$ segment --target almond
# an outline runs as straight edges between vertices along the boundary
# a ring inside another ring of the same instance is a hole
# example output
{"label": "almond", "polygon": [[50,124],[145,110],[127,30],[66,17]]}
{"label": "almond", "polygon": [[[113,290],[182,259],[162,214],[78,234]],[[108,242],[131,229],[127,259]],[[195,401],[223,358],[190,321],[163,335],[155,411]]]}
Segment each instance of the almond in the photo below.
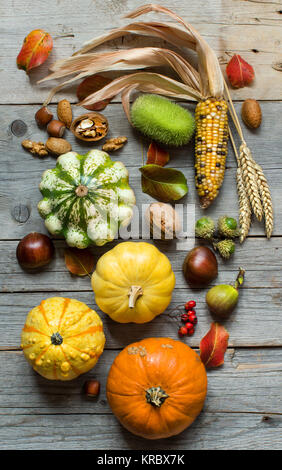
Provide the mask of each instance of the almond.
{"label": "almond", "polygon": [[45,146],[48,151],[53,154],[57,155],[61,155],[68,152],[72,150],[71,144],[66,140],[62,138],[60,138],[50,137],[46,142]]}
{"label": "almond", "polygon": [[68,100],[64,99],[64,100],[59,101],[57,107],[57,114],[59,121],[63,122],[66,126],[68,128],[70,128],[72,121],[72,110],[70,102]]}
{"label": "almond", "polygon": [[248,99],[243,102],[241,113],[242,117],[242,118],[245,124],[249,127],[254,129],[259,127],[262,121],[262,114],[260,104],[254,99]]}

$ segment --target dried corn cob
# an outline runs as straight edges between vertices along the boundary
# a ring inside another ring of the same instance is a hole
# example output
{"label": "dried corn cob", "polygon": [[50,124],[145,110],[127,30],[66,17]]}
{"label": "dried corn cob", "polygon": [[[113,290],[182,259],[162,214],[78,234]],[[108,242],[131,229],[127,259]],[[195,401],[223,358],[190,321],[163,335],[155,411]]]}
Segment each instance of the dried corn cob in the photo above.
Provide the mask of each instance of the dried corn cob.
{"label": "dried corn cob", "polygon": [[202,208],[207,208],[217,196],[223,181],[225,169],[225,165],[228,148],[228,118],[227,113],[228,107],[225,100],[218,100],[214,98],[210,98],[206,100],[199,102],[196,108],[196,133],[195,140],[196,144],[195,155],[195,181]]}

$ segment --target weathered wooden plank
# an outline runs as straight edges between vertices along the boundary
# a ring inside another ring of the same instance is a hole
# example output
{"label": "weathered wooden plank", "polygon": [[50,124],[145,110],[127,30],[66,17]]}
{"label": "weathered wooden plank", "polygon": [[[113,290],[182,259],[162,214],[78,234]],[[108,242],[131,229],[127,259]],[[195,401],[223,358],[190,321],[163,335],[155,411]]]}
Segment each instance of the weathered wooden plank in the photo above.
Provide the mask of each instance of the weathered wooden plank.
{"label": "weathered wooden plank", "polygon": [[[118,352],[108,350],[103,353],[94,369],[88,373],[70,382],[49,381],[36,374],[25,360],[22,353],[13,351],[0,353],[1,363],[1,378],[0,415],[13,415],[22,414],[35,415],[59,413],[64,414],[86,414],[90,415],[110,413],[111,411],[106,399],[106,382],[109,369]],[[245,413],[282,413],[281,397],[282,377],[282,349],[277,349],[228,350],[225,357],[225,362],[223,366],[208,372],[208,392],[203,413],[230,413],[234,412]],[[94,377],[101,382],[101,391],[98,399],[96,400],[86,398],[83,393],[83,385],[86,379]]]}
{"label": "weathered wooden plank", "polygon": [[[46,139],[46,133],[38,129],[33,119],[36,107],[23,106],[17,107],[8,107],[4,106],[2,116],[2,124],[0,134],[0,148],[2,156],[0,164],[1,178],[0,184],[1,206],[0,220],[4,222],[1,234],[1,239],[15,239],[20,238],[30,231],[43,230],[44,225],[37,212],[36,206],[41,197],[38,188],[42,172],[46,169],[54,166],[56,160],[51,156],[44,159],[35,158],[21,148],[21,138],[13,136],[9,126],[16,119],[23,119],[28,125],[28,131],[25,138],[31,138],[35,140],[42,140]],[[265,103],[262,108],[265,115],[263,127],[256,133],[245,130],[247,140],[257,160],[265,169],[272,191],[276,216],[275,235],[282,234],[282,223],[280,197],[280,173],[276,170],[281,168],[280,150],[281,146],[281,135],[279,127],[279,120],[275,118],[281,111],[282,103]],[[122,150],[113,155],[113,159],[120,159],[129,167],[130,177],[130,182],[136,193],[137,201],[140,208],[142,203],[149,203],[153,200],[141,191],[139,167],[142,163],[142,147],[139,134],[129,126],[120,105],[111,105],[104,111],[111,123],[111,136],[122,135],[128,135],[129,141]],[[208,214],[215,217],[226,213],[237,216],[237,194],[235,182],[235,164],[234,157],[230,151],[224,184],[219,197],[207,211]],[[170,150],[171,157],[170,166],[183,169],[189,185],[189,196],[183,200],[191,204],[198,201],[194,186],[193,153],[193,143],[187,147],[180,150]],[[18,223],[12,215],[20,203],[27,206],[30,216],[26,223]],[[73,144],[74,150],[84,153],[92,147],[74,141],[69,133],[68,136]],[[264,234],[263,224],[253,223],[251,235]],[[196,203],[196,217],[200,216],[201,211]],[[144,152],[146,155],[147,143],[144,139]],[[274,108],[275,114],[271,113],[272,104]],[[77,115],[82,111],[76,110]],[[271,133],[271,142],[268,138]]]}
{"label": "weathered wooden plank", "polygon": [[150,450],[208,450],[249,450],[281,450],[281,442],[282,420],[280,415],[269,415],[241,413],[202,413],[197,419],[192,426],[177,436],[165,440],[149,441],[133,435],[124,429],[112,415],[57,415],[51,416],[41,415],[33,416],[21,415],[15,416],[7,415],[0,418],[0,431],[1,449],[34,450],[106,450],[121,450],[136,449],[143,450],[144,454]]}
{"label": "weathered wooden plank", "polygon": [[[67,57],[80,47],[83,42],[116,26],[120,26],[126,22],[121,17],[127,12],[141,4],[135,0],[128,3],[109,0],[90,3],[85,0],[80,1],[80,11],[78,16],[75,8],[64,2],[50,1],[47,12],[44,4],[40,0],[30,7],[22,2],[9,0],[1,10],[2,27],[1,42],[6,55],[1,59],[0,81],[2,93],[1,94],[1,103],[27,103],[42,102],[46,95],[47,87],[36,87],[36,81],[47,74],[48,66],[58,58]],[[203,0],[194,0],[189,2],[189,12],[185,3],[174,0],[163,4],[174,10],[195,26],[214,49],[219,57],[227,60],[228,54],[241,53],[256,69],[256,82],[252,87],[233,92],[234,98],[240,99],[250,97],[265,100],[282,98],[282,87],[279,72],[272,68],[272,64],[281,60],[280,48],[281,42],[281,2],[244,2],[215,0],[209,4]],[[20,49],[23,39],[30,30],[38,27],[38,18],[40,18],[40,26],[53,33],[54,37],[64,34],[69,36],[55,39],[55,47],[47,63],[30,74],[30,78],[16,69],[16,57]],[[117,40],[112,43],[113,48],[159,45],[159,40],[131,38],[127,41]],[[139,18],[143,20],[168,20],[165,16],[152,14]],[[11,90],[10,78],[17,73],[17,86]],[[11,20],[14,24],[11,33]]]}
{"label": "weathered wooden plank", "polygon": [[[44,299],[58,295],[77,299],[84,302],[96,310],[103,320],[107,340],[106,347],[111,349],[116,348],[122,348],[128,344],[146,337],[159,336],[167,336],[178,340],[178,328],[180,323],[177,318],[169,316],[165,313],[170,313],[179,305],[183,305],[188,300],[195,299],[197,303],[197,310],[198,322],[195,333],[192,337],[186,338],[187,344],[197,348],[201,339],[209,329],[212,318],[205,304],[205,297],[206,291],[193,291],[189,289],[174,289],[173,298],[168,310],[153,321],[145,324],[121,324],[113,321],[99,310],[95,304],[93,292],[77,292],[73,288],[73,292],[51,292],[39,293],[1,294],[0,299],[1,320],[0,325],[0,349],[19,349],[21,332],[27,313]],[[279,289],[267,289],[242,289],[238,306],[230,318],[224,323],[230,334],[229,346],[282,346],[281,321],[281,294]]]}
{"label": "weathered wooden plank", "polygon": [[[1,235],[1,240],[10,239],[18,239],[32,231],[44,231],[44,222],[40,217],[37,211],[37,205],[41,197],[38,188],[42,173],[44,169],[42,161],[42,171],[33,171],[29,166],[29,170],[20,173],[13,173],[12,167],[8,173],[2,174],[2,178],[0,182],[0,194],[2,194],[2,204],[0,220],[2,226]],[[223,185],[220,194],[210,207],[204,213],[215,218],[227,214],[232,217],[238,217],[237,200],[237,192],[235,184],[236,171],[234,167],[233,169],[227,169]],[[274,235],[281,235],[282,231],[282,207],[280,202],[281,184],[281,177],[280,172],[274,169],[265,170],[265,174],[271,185],[275,216],[275,222]],[[128,168],[130,175],[129,182],[135,193],[138,207],[141,214],[142,204],[149,204],[155,201],[149,196],[143,193],[142,194],[140,173],[137,168]],[[195,217],[198,218],[203,215],[203,211],[199,208],[198,199],[194,186],[192,171],[187,169],[183,172],[187,178],[189,186],[189,194],[177,203],[190,204],[195,204]],[[20,203],[28,208],[30,216],[26,223],[18,223],[12,215]],[[254,222],[249,235],[257,235],[264,236],[264,228],[263,223]],[[125,161],[124,158],[120,158],[121,161]],[[49,168],[53,166],[47,165]]]}
{"label": "weathered wooden plank", "polygon": [[[65,241],[55,239],[56,254],[55,259],[43,269],[33,272],[24,270],[18,263],[16,256],[16,248],[19,241],[0,241],[0,292],[36,292],[82,291],[89,291],[90,287],[88,278],[71,276],[65,265],[64,252],[66,245]],[[242,245],[237,244],[236,253],[230,261],[224,261],[218,255],[219,269],[219,275],[210,285],[215,285],[219,283],[231,283],[235,280],[239,265],[246,268],[245,288],[282,288],[282,274],[280,269],[282,245],[282,239],[275,237],[268,241],[263,238],[250,238]],[[154,244],[169,257],[176,277],[176,288],[188,289],[186,281],[182,273],[182,267],[187,251],[178,251],[174,241],[164,242],[156,240]],[[121,241],[117,241],[101,247],[90,247],[96,259]],[[154,243],[152,239],[146,242]],[[264,256],[257,256],[263,252]],[[200,244],[200,240],[195,243]]]}
{"label": "weathered wooden plank", "polygon": [[[0,150],[2,154],[0,165],[1,173],[13,171],[15,177],[23,172],[27,173],[31,170],[40,172],[47,168],[55,163],[55,158],[50,156],[46,158],[36,158],[21,148],[21,140],[26,139],[37,141],[46,141],[48,136],[45,129],[39,129],[35,121],[34,117],[39,105],[0,105]],[[281,168],[281,134],[280,123],[278,117],[282,111],[282,102],[261,102],[263,118],[261,126],[256,131],[248,129],[241,119],[242,127],[247,143],[252,150],[256,161],[265,168],[269,169],[276,168]],[[109,120],[110,126],[108,137],[115,137],[119,135],[124,135],[128,137],[128,142],[121,150],[111,154],[114,159],[122,159],[129,167],[139,167],[142,163],[142,145],[145,161],[149,141],[139,133],[132,128],[125,116],[121,104],[116,103],[108,106],[103,112]],[[181,148],[168,148],[170,159],[168,166],[180,168],[193,168],[194,162],[193,153],[194,141]],[[90,144],[77,140],[71,132],[67,131],[64,136],[72,144],[74,151],[85,152],[93,148],[101,148],[104,141]],[[18,119],[24,121],[28,127],[25,136],[18,137],[11,132],[11,124]],[[227,163],[228,168],[236,168],[236,161],[230,145]],[[86,111],[82,108],[73,106],[74,117],[81,115]],[[192,112],[196,109],[194,103],[180,103]],[[236,103],[235,107],[240,119],[241,111],[241,103]],[[237,143],[240,143],[230,119],[231,126]],[[49,107],[56,117],[56,106],[50,105]]]}

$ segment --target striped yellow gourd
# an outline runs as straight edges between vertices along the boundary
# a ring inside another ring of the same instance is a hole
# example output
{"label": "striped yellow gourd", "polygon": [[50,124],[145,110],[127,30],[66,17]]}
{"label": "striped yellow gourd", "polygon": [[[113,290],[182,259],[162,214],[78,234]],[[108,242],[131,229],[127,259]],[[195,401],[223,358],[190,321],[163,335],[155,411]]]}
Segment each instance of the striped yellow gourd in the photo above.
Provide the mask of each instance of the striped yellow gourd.
{"label": "striped yellow gourd", "polygon": [[34,370],[44,377],[53,380],[70,380],[91,369],[95,365],[103,351],[105,340],[102,322],[98,314],[82,302],[73,299],[54,297],[43,301],[28,313],[22,333],[22,347],[26,359],[32,366]]}

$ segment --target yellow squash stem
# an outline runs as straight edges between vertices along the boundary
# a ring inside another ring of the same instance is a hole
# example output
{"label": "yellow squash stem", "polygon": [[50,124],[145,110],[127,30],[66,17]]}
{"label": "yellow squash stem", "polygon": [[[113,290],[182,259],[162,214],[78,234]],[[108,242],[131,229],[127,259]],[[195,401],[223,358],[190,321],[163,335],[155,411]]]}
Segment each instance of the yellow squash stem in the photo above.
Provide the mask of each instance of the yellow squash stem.
{"label": "yellow squash stem", "polygon": [[137,298],[143,295],[143,291],[141,287],[142,286],[131,286],[131,287],[128,294],[129,298],[129,308],[134,308]]}

